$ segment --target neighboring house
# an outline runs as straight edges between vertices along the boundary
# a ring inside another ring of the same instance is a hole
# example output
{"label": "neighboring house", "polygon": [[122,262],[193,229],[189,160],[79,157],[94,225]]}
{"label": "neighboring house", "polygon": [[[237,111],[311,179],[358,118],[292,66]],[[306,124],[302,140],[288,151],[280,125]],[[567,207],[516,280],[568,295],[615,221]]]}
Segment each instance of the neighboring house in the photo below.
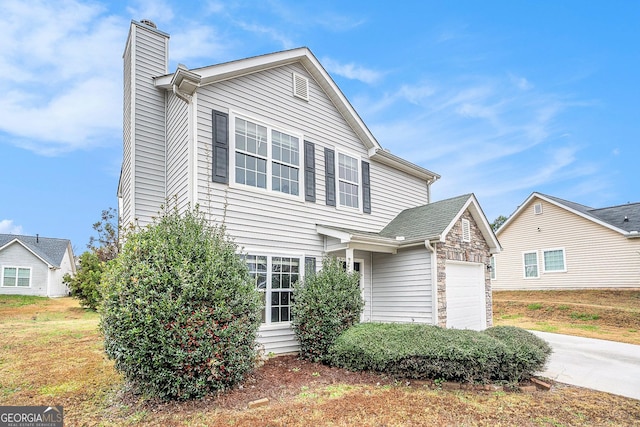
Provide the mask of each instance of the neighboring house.
{"label": "neighboring house", "polygon": [[124,141],[122,170],[118,187],[119,215],[123,224],[148,225],[167,201],[185,209],[196,204],[214,220],[222,223],[241,248],[266,303],[259,340],[268,352],[283,353],[299,349],[289,323],[292,284],[319,268],[323,256],[332,255],[346,260],[347,268],[359,271],[365,304],[362,321],[420,322],[452,327],[482,329],[491,324],[491,289],[487,267],[491,253],[499,252],[499,245],[474,195],[470,194],[430,204],[430,187],[440,176],[384,150],[325,70],[306,47],[191,70],[180,64],[174,73],[168,73],[168,35],[156,29],[152,22],[132,22],[124,54]]}
{"label": "neighboring house", "polygon": [[69,290],[62,280],[65,273],[75,274],[74,256],[70,240],[35,236],[27,236],[7,234],[0,234],[0,294],[29,295],[55,297],[68,295]]}
{"label": "neighboring house", "polygon": [[640,202],[604,208],[593,208],[547,195],[533,192],[496,232],[503,248],[502,252],[494,257],[494,268],[492,272],[492,286],[494,290],[540,289],[630,288],[640,287]]}

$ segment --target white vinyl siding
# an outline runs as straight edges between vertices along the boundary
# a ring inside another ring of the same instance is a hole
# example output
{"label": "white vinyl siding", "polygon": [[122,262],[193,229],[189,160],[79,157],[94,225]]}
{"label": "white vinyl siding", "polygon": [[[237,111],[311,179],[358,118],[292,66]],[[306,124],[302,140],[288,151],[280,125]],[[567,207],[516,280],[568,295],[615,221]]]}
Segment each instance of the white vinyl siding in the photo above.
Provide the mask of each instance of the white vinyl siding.
{"label": "white vinyl siding", "polygon": [[549,249],[543,251],[543,272],[566,272],[565,256],[563,247],[556,249]]}
{"label": "white vinyl siding", "polygon": [[183,211],[187,209],[189,205],[191,193],[189,183],[190,162],[189,137],[189,105],[171,92],[168,96],[167,121],[167,198],[170,203],[176,203],[179,210]]}
{"label": "white vinyl siding", "polygon": [[125,67],[124,84],[126,90],[131,91],[130,95],[125,92],[124,145],[123,167],[122,171],[123,197],[122,203],[123,209],[121,216],[124,225],[136,221],[142,226],[151,222],[151,218],[157,216],[160,206],[166,202],[166,109],[165,92],[154,86],[153,78],[167,73],[167,49],[168,37],[141,24],[132,23],[132,27],[125,53]]}
{"label": "white vinyl siding", "polygon": [[[502,252],[496,255],[498,278],[491,283],[494,290],[503,290],[534,289],[538,290],[596,288],[640,288],[640,239],[629,239],[618,233],[548,202],[534,199],[529,206],[525,206],[518,217],[514,218],[508,227],[498,233],[498,238],[503,248]],[[540,250],[564,248],[566,274],[542,274],[538,280],[524,280],[522,270],[522,252],[536,249]],[[539,202],[543,204],[544,215],[535,215],[532,205]]]}
{"label": "white vinyl siding", "polygon": [[539,278],[539,273],[537,252],[524,252],[523,255],[523,262],[524,278]]}
{"label": "white vinyl siding", "polygon": [[394,322],[414,322],[434,324],[433,309],[433,297],[431,275],[431,255],[424,247],[400,251],[396,254],[386,254],[374,253],[372,257],[372,271],[373,279],[371,291],[371,321]]}

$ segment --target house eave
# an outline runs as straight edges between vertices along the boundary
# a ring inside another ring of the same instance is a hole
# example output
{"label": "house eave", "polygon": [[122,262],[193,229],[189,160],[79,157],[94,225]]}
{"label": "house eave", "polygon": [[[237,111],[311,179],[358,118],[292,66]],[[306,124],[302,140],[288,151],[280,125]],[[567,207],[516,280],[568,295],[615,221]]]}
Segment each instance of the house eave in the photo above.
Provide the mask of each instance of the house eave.
{"label": "house eave", "polygon": [[436,181],[440,178],[440,175],[431,171],[414,164],[381,148],[374,148],[369,150],[369,158],[383,164],[390,166],[408,173],[419,178],[426,180],[430,184]]}

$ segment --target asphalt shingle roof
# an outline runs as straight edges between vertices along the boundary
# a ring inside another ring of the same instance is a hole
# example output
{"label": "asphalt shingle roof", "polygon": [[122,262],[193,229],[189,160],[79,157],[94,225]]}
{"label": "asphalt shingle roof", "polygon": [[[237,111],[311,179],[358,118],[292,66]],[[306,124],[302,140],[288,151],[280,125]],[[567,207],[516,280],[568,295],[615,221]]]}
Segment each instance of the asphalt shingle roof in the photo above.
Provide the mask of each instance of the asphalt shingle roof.
{"label": "asphalt shingle roof", "polygon": [[51,265],[56,267],[60,267],[62,261],[65,253],[70,242],[68,239],[49,238],[43,237],[29,236],[6,234],[0,234],[0,248],[4,247],[8,243],[16,239],[18,240]]}
{"label": "asphalt shingle roof", "polygon": [[404,236],[406,240],[425,239],[440,236],[451,223],[455,217],[472,195],[470,194],[463,195],[404,210],[385,227],[379,234],[383,237],[393,238],[397,236]]}
{"label": "asphalt shingle roof", "polygon": [[588,216],[606,223],[610,225],[628,232],[635,231],[640,231],[640,202],[616,206],[600,208],[594,208],[540,193],[538,193],[558,203],[566,206]]}

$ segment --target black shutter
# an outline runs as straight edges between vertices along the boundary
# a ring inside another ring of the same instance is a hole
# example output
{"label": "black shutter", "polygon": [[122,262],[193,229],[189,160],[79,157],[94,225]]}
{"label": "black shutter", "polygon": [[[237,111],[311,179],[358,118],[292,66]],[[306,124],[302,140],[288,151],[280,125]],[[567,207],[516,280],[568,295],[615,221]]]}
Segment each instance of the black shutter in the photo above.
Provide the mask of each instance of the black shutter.
{"label": "black shutter", "polygon": [[315,147],[313,143],[308,141],[304,141],[304,164],[305,172],[304,170],[305,186],[305,201],[314,202],[316,201],[315,168]]}
{"label": "black shutter", "polygon": [[228,114],[214,110],[212,120],[212,133],[213,137],[212,150],[212,181],[218,183],[229,184],[229,149]]}
{"label": "black shutter", "polygon": [[326,205],[331,206],[336,206],[336,194],[335,171],[335,151],[325,147],[325,183],[326,201]]}
{"label": "black shutter", "polygon": [[371,206],[370,183],[370,166],[368,162],[362,161],[362,179],[363,201],[363,212],[369,214],[371,213]]}
{"label": "black shutter", "polygon": [[316,273],[316,258],[314,257],[305,257],[305,276],[308,277]]}

